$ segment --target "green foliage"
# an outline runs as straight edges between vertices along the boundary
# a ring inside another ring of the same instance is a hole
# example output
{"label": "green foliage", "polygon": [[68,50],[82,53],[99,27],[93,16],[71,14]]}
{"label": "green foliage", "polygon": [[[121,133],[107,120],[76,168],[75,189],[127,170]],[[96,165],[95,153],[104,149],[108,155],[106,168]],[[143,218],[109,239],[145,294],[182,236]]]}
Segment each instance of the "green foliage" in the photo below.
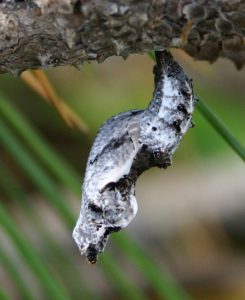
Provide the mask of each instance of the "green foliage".
{"label": "green foliage", "polygon": [[241,143],[236,139],[230,131],[210,108],[202,101],[197,102],[197,107],[201,113],[206,119],[211,126],[218,132],[232,149],[245,161],[245,149]]}
{"label": "green foliage", "polygon": [[0,299],[3,300],[10,300],[9,296],[8,296],[2,288],[0,288]]}

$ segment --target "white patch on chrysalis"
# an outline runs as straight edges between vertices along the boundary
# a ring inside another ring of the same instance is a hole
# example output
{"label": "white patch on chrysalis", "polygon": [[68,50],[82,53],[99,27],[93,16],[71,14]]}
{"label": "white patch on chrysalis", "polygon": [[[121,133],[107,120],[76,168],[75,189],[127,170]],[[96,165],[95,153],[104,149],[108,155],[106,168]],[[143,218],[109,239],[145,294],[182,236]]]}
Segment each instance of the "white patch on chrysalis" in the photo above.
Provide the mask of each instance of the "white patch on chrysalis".
{"label": "white patch on chrysalis", "polygon": [[[179,91],[175,88],[178,86],[178,82],[179,81],[168,78],[168,76],[164,76],[164,81],[163,79],[164,85],[163,83],[162,91],[165,97],[170,98],[170,99],[174,97],[179,96]],[[166,99],[165,102],[166,104]]]}
{"label": "white patch on chrysalis", "polygon": [[120,230],[128,225],[134,217],[138,209],[135,194],[135,184],[138,176],[144,171],[154,166],[165,168],[171,164],[172,155],[184,134],[192,124],[191,114],[193,110],[195,99],[193,95],[191,80],[185,74],[182,69],[174,60],[168,51],[156,52],[155,83],[154,97],[147,109],[125,112],[111,118],[102,126],[95,140],[89,156],[83,186],[81,211],[76,225],[73,232],[73,237],[81,253],[85,255],[90,263],[96,263],[98,255],[104,250],[108,237],[112,233]]}
{"label": "white patch on chrysalis", "polygon": [[116,168],[113,168],[112,163],[111,161],[107,166],[108,168],[111,167],[111,170],[107,173],[103,177],[102,179],[98,181],[98,185],[99,189],[100,190],[104,188],[108,182],[116,182],[125,175],[128,175],[130,171],[132,164],[134,158],[136,154],[136,151],[133,151],[126,161],[122,161],[122,163],[114,167]]}

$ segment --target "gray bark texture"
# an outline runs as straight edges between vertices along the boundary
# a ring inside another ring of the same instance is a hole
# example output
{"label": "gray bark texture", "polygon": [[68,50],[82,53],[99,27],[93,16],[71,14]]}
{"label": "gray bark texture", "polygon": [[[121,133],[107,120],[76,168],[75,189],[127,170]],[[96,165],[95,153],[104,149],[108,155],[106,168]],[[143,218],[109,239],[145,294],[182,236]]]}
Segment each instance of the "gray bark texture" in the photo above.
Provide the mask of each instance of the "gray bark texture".
{"label": "gray bark texture", "polygon": [[141,53],[154,50],[162,50],[166,48],[181,48],[196,59],[213,62],[220,57],[225,57],[233,61],[239,69],[245,64],[245,0],[110,0],[1,0],[0,5],[0,73],[9,72],[16,75],[29,68],[47,68],[64,65],[73,65],[78,66],[85,61],[94,60],[101,62],[113,55],[118,55],[125,58],[131,53]]}

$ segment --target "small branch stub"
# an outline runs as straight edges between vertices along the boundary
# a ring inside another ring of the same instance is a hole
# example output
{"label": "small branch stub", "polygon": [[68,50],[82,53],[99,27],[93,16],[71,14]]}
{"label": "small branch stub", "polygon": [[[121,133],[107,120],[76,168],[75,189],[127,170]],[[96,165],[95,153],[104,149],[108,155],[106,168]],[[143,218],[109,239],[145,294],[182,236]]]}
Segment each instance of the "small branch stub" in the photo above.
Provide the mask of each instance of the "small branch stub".
{"label": "small branch stub", "polygon": [[191,81],[185,74],[183,70],[168,51],[156,52],[156,64],[154,68],[155,80],[155,87],[153,99],[146,110],[134,110],[122,113],[113,117],[104,123],[99,132],[92,147],[88,160],[83,187],[81,212],[73,233],[73,237],[81,253],[85,255],[91,264],[96,262],[98,254],[102,252],[110,233],[118,231],[127,226],[134,217],[137,211],[137,204],[135,196],[135,186],[138,176],[147,169],[155,166],[166,168],[171,164],[172,156],[184,134],[192,125],[192,117],[195,101]]}

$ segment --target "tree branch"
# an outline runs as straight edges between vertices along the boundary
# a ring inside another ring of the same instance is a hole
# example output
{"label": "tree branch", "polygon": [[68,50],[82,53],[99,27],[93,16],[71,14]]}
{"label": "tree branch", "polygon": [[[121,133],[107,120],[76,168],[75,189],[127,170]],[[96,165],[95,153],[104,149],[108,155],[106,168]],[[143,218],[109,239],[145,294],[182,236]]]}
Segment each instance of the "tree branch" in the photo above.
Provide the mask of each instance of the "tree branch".
{"label": "tree branch", "polygon": [[34,68],[47,68],[64,65],[79,65],[86,60],[96,60],[100,62],[112,55],[119,55],[125,58],[131,53],[139,53],[167,48],[182,48],[196,59],[213,62],[219,57],[225,57],[231,59],[239,69],[245,64],[245,48],[244,44],[245,28],[245,0],[232,0],[228,1],[214,0],[101,0],[28,0],[24,1],[4,0],[0,2],[0,72],[8,72],[18,75],[25,69]]}

